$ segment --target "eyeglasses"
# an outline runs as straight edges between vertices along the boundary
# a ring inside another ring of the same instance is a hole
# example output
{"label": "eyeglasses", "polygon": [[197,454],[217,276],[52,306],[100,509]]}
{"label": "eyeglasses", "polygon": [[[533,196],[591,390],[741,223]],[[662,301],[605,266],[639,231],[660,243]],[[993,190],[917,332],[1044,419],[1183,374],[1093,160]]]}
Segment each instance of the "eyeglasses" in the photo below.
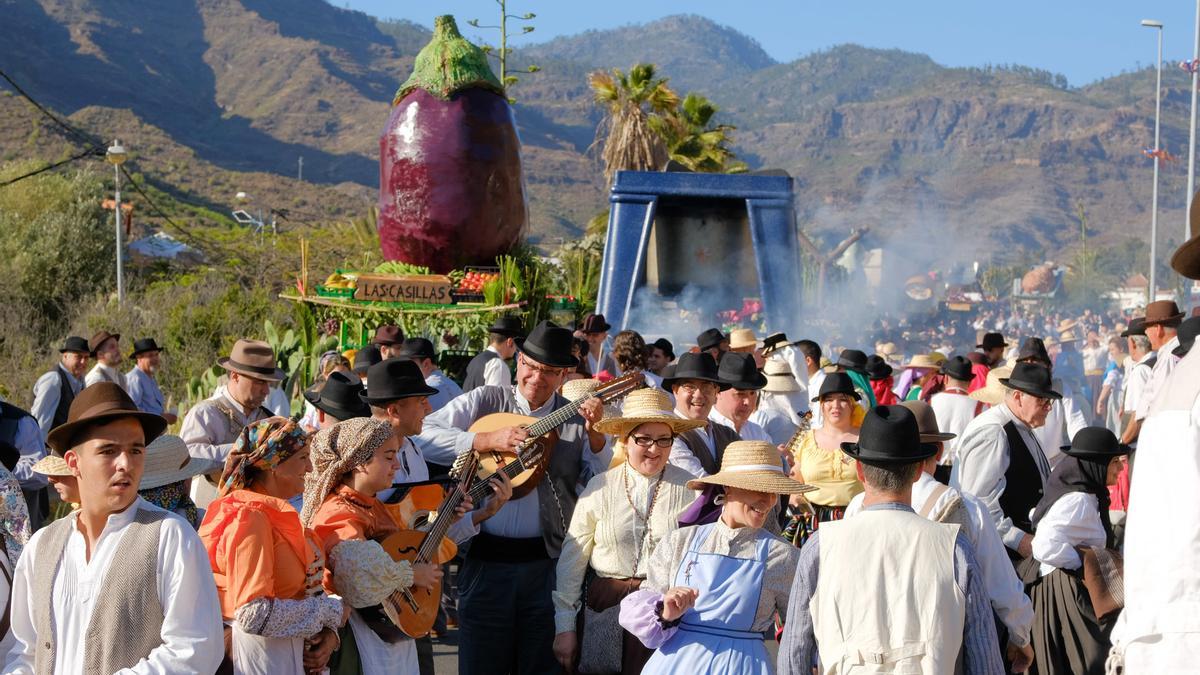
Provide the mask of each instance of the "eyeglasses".
{"label": "eyeglasses", "polygon": [[555,377],[563,375],[568,369],[558,368],[552,368],[538,365],[527,359],[522,355],[519,360],[521,365],[542,375],[548,377]]}
{"label": "eyeglasses", "polygon": [[715,384],[707,382],[685,382],[678,385],[676,388],[687,394],[694,394],[698,392],[709,393],[719,390],[719,386]]}
{"label": "eyeglasses", "polygon": [[674,440],[674,436],[668,437],[655,438],[647,436],[632,436],[631,439],[637,446],[644,448],[648,448],[654,445],[664,449],[671,447]]}

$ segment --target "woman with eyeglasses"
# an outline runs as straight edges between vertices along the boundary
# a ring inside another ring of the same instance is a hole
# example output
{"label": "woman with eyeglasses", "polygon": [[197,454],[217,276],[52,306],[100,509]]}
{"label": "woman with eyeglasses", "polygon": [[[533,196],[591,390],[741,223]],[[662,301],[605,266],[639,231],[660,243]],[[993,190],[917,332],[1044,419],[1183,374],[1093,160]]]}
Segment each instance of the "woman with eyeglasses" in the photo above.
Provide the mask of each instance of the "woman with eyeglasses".
{"label": "woman with eyeglasses", "polygon": [[854,383],[846,373],[835,372],[827,375],[814,402],[818,402],[821,410],[822,426],[805,432],[788,447],[793,455],[791,476],[796,480],[817,489],[802,496],[793,494],[789,502],[789,520],[782,536],[801,547],[822,522],[840,520],[852,498],[864,490],[858,479],[856,462],[842,452],[840,444],[857,442],[861,417],[857,414],[860,397]]}
{"label": "woman with eyeglasses", "polygon": [[657,543],[677,526],[677,518],[697,494],[685,485],[692,475],[667,461],[676,435],[703,426],[703,421],[683,419],[673,413],[670,399],[661,389],[647,388],[632,392],[624,401],[622,416],[597,422],[596,429],[615,436],[623,448],[627,460],[589,481],[576,506],[556,568],[554,654],[567,672],[574,672],[577,664],[586,664],[589,672],[638,674],[653,652],[618,625],[621,599],[639,588],[646,575],[646,565]]}

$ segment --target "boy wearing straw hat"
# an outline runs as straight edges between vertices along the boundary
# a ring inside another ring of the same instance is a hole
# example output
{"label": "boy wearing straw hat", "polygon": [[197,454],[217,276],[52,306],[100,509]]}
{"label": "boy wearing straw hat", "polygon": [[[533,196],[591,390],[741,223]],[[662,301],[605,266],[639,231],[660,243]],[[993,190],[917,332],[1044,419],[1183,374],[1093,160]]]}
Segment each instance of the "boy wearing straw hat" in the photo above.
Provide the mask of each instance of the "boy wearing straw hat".
{"label": "boy wearing straw hat", "polygon": [[937,453],[933,445],[921,442],[917,420],[909,409],[896,405],[874,407],[866,416],[857,443],[843,443],[843,451],[858,461],[858,476],[866,488],[863,511],[852,519],[824,523],[802,550],[793,584],[778,661],[780,675],[809,675],[813,663],[819,663],[822,673],[850,672],[863,667],[887,667],[889,672],[953,673],[961,655],[964,673],[1003,673],[991,611],[972,547],[956,525],[936,524],[916,514],[911,507],[912,488],[924,461]]}

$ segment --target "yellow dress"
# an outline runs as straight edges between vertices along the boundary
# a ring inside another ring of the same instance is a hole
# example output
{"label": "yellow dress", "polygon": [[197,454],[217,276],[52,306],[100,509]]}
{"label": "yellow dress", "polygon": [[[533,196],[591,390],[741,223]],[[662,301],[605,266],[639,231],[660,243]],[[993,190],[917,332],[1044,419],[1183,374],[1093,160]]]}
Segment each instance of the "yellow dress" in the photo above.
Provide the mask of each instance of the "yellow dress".
{"label": "yellow dress", "polygon": [[811,504],[828,507],[845,508],[853,497],[863,491],[863,487],[857,478],[857,462],[851,459],[839,449],[827,450],[819,447],[815,437],[815,431],[810,430],[801,437],[793,454],[793,460],[798,466],[805,483],[819,488],[804,495]]}

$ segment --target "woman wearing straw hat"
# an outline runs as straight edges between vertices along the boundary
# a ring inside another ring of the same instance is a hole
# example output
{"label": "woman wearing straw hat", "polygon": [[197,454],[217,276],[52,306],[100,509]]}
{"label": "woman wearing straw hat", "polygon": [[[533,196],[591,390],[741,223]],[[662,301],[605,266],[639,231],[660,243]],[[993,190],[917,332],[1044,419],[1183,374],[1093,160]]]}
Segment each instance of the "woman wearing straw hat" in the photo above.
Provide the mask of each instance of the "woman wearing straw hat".
{"label": "woman wearing straw hat", "polygon": [[73,510],[78,508],[80,503],[78,480],[71,471],[65,460],[57,455],[49,454],[30,467],[32,471],[45,476],[58,495],[61,502],[68,505]]}
{"label": "woman wearing straw hat", "polygon": [[762,529],[781,494],[800,494],[813,488],[786,477],[776,447],[765,441],[735,441],[726,448],[719,473],[687,483],[694,490],[710,485],[723,487],[723,507],[718,521],[674,531],[659,543],[647,566],[647,579],[642,588],[621,602],[621,625],[655,651],[642,673],[727,673],[767,675],[774,670],[763,640],[763,633],[772,629],[776,613],[785,613],[799,551]]}
{"label": "woman wearing straw hat", "polygon": [[199,534],[204,543],[217,584],[223,618],[232,631],[230,651],[234,673],[296,675],[323,669],[338,640],[335,632],[344,624],[349,609],[339,598],[324,595],[322,585],[325,569],[322,547],[311,532],[305,529],[287,498],[302,489],[305,474],[310,470],[307,434],[296,423],[280,416],[257,422],[243,430],[229,456],[220,483],[220,496],[210,504]]}
{"label": "woman wearing straw hat", "polygon": [[812,401],[819,403],[824,421],[821,427],[807,431],[790,447],[793,457],[792,477],[815,487],[815,491],[803,498],[792,498],[789,508],[790,519],[782,535],[797,546],[802,546],[822,522],[841,519],[850,500],[864,489],[856,476],[856,464],[841,451],[842,443],[857,441],[861,418],[858,392],[854,384],[845,373],[830,373],[825,379],[818,394]]}
{"label": "woman wearing straw hat", "polygon": [[209,468],[204,462],[191,460],[186,443],[177,435],[161,435],[145,448],[144,472],[139,485],[139,495],[148,502],[181,516],[191,524],[194,529],[199,527],[203,515],[189,495],[189,479],[202,474]]}
{"label": "woman wearing straw hat", "polygon": [[[680,433],[705,426],[703,421],[682,419],[673,413],[670,398],[661,389],[647,388],[632,392],[625,398],[622,416],[600,421],[595,428],[615,437],[624,449],[625,462],[591,480],[578,500],[556,569],[557,579],[554,594],[556,633],[553,651],[568,672],[577,666],[582,672],[638,674],[652,653],[633,636],[621,630],[617,622],[620,601],[644,582],[650,554],[660,540],[677,527],[677,517],[696,495],[686,484],[692,474],[668,462],[673,440]],[[578,638],[576,617],[585,603],[582,642]],[[596,573],[590,582],[584,583],[588,567]]]}

